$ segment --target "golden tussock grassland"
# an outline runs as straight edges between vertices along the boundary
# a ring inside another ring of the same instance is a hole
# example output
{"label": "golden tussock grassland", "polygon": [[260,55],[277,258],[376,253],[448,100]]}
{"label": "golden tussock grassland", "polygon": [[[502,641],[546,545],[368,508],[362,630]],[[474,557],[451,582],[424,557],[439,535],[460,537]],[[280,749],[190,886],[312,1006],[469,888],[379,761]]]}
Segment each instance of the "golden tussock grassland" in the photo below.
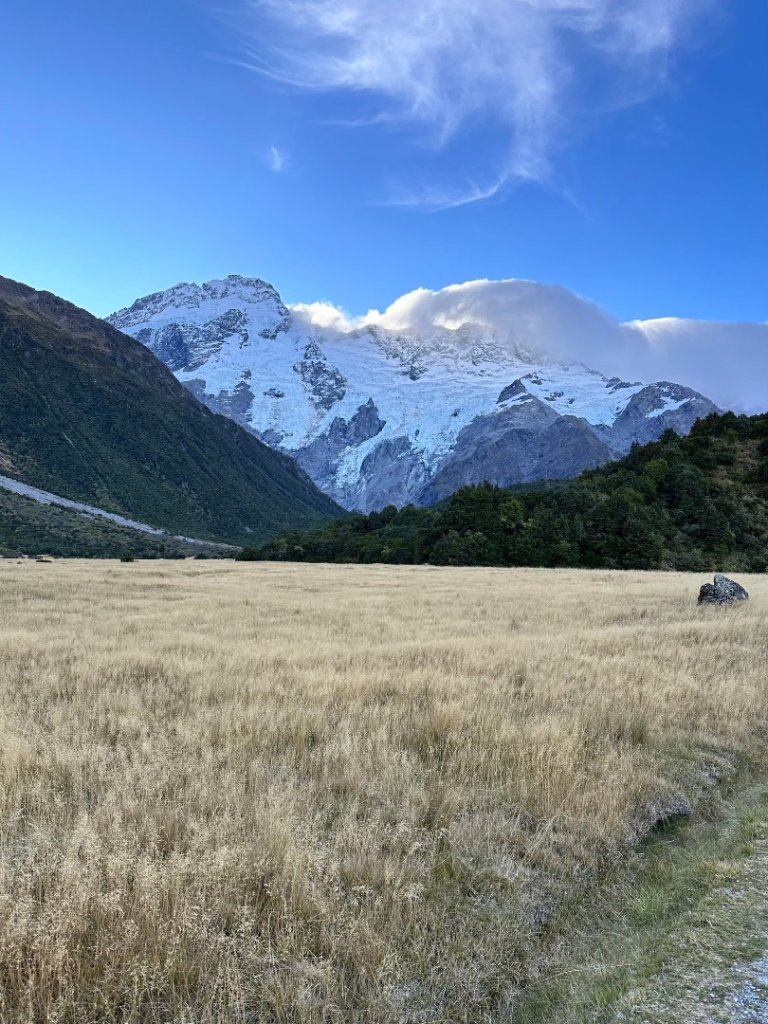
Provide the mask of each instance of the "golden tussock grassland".
{"label": "golden tussock grassland", "polygon": [[206,563],[33,562],[0,565],[0,1021],[117,1024],[247,1022],[511,1022],[520,988],[541,976],[553,951],[567,939],[569,918],[623,862],[655,822],[706,804],[707,793],[736,766],[761,762],[768,723],[768,577],[741,577],[753,597],[746,605],[726,609],[697,608],[698,577],[657,573]]}

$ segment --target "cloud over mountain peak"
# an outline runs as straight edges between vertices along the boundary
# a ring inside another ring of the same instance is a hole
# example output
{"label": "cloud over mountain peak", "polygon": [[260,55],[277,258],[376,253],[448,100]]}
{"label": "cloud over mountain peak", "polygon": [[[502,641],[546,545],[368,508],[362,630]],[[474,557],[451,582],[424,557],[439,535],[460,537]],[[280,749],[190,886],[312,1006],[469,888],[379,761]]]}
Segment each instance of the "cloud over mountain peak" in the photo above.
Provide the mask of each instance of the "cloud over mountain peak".
{"label": "cloud over mountain peak", "polygon": [[577,361],[607,373],[642,380],[680,380],[709,396],[722,407],[754,412],[768,409],[768,325],[756,323],[731,323],[667,317],[621,323],[595,304],[563,287],[518,279],[494,280],[481,279],[448,286],[438,290],[418,288],[396,299],[384,311],[374,310],[355,318],[329,303],[300,304],[292,309],[319,328],[346,331],[372,326],[427,336],[438,327],[453,330],[472,324],[492,329],[502,343],[527,350],[546,360]]}

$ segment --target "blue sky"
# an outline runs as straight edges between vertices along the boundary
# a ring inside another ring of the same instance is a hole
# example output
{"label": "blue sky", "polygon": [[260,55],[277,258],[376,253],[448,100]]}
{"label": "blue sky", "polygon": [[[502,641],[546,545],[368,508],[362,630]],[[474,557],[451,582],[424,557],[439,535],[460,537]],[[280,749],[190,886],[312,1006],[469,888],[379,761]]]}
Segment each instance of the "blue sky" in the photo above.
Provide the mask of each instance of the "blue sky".
{"label": "blue sky", "polygon": [[[414,5],[395,0],[367,6],[391,17],[371,21],[361,0],[344,0],[322,7],[347,18],[343,38],[317,19],[310,33],[297,30],[319,12],[318,0],[219,4],[173,0],[150,4],[20,0],[5,5],[0,50],[0,273],[58,293],[102,315],[173,283],[240,273],[269,279],[288,302],[330,299],[354,314],[386,306],[405,291],[480,278],[521,277],[560,284],[592,299],[620,319],[675,316],[730,320],[768,320],[768,159],[766,144],[768,5],[762,0],[625,0],[615,8],[637,14],[634,22],[595,31],[594,14],[615,0],[484,0],[470,7],[453,0],[429,0],[423,24],[413,24]],[[564,25],[558,10],[572,5],[573,22]],[[513,32],[504,19],[513,8],[517,19]],[[476,189],[491,196],[465,202]]]}

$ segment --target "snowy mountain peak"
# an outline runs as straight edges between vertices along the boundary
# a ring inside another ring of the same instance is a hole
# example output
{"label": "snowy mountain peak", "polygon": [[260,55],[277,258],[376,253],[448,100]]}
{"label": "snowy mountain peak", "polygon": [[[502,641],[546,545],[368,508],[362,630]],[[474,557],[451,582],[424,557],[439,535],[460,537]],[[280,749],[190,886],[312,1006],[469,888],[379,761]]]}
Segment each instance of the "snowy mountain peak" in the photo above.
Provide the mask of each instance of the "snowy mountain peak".
{"label": "snowy mountain peak", "polygon": [[560,291],[528,282],[476,282],[484,292],[490,287],[499,311],[494,320],[477,317],[462,285],[431,296],[440,306],[425,315],[414,308],[410,321],[401,307],[425,302],[421,291],[394,304],[399,308],[351,321],[333,307],[299,306],[290,311],[272,286],[258,279],[233,276],[199,285],[183,284],[144,298],[109,318],[111,324],[142,341],[175,372],[180,381],[213,410],[234,419],[269,444],[293,455],[318,485],[347,507],[368,510],[390,504],[434,501],[462,485],[487,479],[502,485],[548,477],[570,476],[624,453],[634,440],[652,440],[669,427],[685,433],[698,417],[714,410],[713,403],[692,390],[673,383],[644,384],[607,376],[572,359],[557,358],[569,348],[570,330],[587,351],[597,332],[605,330],[606,317],[568,292],[564,307],[553,311],[546,302],[563,300]]}
{"label": "snowy mountain peak", "polygon": [[148,320],[159,321],[172,321],[181,316],[187,321],[202,323],[208,322],[216,312],[223,313],[234,309],[247,310],[252,313],[259,307],[263,321],[273,319],[277,323],[290,318],[290,313],[273,286],[259,278],[230,275],[220,280],[212,280],[199,285],[195,283],[180,283],[166,290],[149,295],[112,315],[108,321],[118,328],[129,333],[129,328],[144,325]]}

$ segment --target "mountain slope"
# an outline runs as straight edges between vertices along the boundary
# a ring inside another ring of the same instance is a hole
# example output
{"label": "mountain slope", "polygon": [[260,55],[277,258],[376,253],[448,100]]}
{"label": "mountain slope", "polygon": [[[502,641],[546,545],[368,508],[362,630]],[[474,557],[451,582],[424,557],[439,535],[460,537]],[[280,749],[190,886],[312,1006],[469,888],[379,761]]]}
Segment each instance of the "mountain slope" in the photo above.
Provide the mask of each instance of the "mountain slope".
{"label": "mountain slope", "polygon": [[246,551],[241,557],[289,560],[584,567],[652,569],[767,571],[768,567],[768,414],[742,418],[730,413],[701,419],[684,439],[668,430],[659,441],[634,447],[624,459],[588,472],[570,483],[531,485],[505,490],[487,484],[463,488],[434,508],[385,509],[367,517],[353,516],[320,532],[283,535],[259,550]]}
{"label": "mountain slope", "polygon": [[[302,307],[290,311],[272,286],[258,279],[234,276],[200,285],[184,284],[147,297],[108,318],[110,323],[146,344],[194,394],[215,411],[231,417],[266,442],[294,455],[320,487],[348,508],[370,510],[390,504],[430,504],[460,485],[486,479],[502,484],[552,477],[565,478],[627,452],[633,440],[648,441],[670,428],[685,434],[698,418],[716,410],[714,404],[695,391],[666,381],[647,385],[606,377],[575,362],[560,362],[546,356],[538,342],[542,334],[562,335],[581,316],[580,332],[605,333],[602,315],[568,292],[528,282],[510,282],[514,313],[504,327],[451,319],[404,328],[313,321]],[[545,313],[552,299],[567,303],[568,315],[553,323]]]}
{"label": "mountain slope", "polygon": [[84,311],[54,296],[0,277],[0,472],[23,482],[181,534],[236,542],[266,538],[280,529],[317,524],[341,512],[288,457],[272,451],[226,417],[215,416],[192,397],[145,347]]}
{"label": "mountain slope", "polygon": [[118,558],[128,551],[137,558],[226,557],[236,553],[237,548],[205,541],[190,541],[157,531],[150,532],[124,526],[103,516],[86,513],[56,504],[40,502],[23,494],[2,488],[0,492],[0,556],[24,555],[31,556],[45,554],[65,557]]}

